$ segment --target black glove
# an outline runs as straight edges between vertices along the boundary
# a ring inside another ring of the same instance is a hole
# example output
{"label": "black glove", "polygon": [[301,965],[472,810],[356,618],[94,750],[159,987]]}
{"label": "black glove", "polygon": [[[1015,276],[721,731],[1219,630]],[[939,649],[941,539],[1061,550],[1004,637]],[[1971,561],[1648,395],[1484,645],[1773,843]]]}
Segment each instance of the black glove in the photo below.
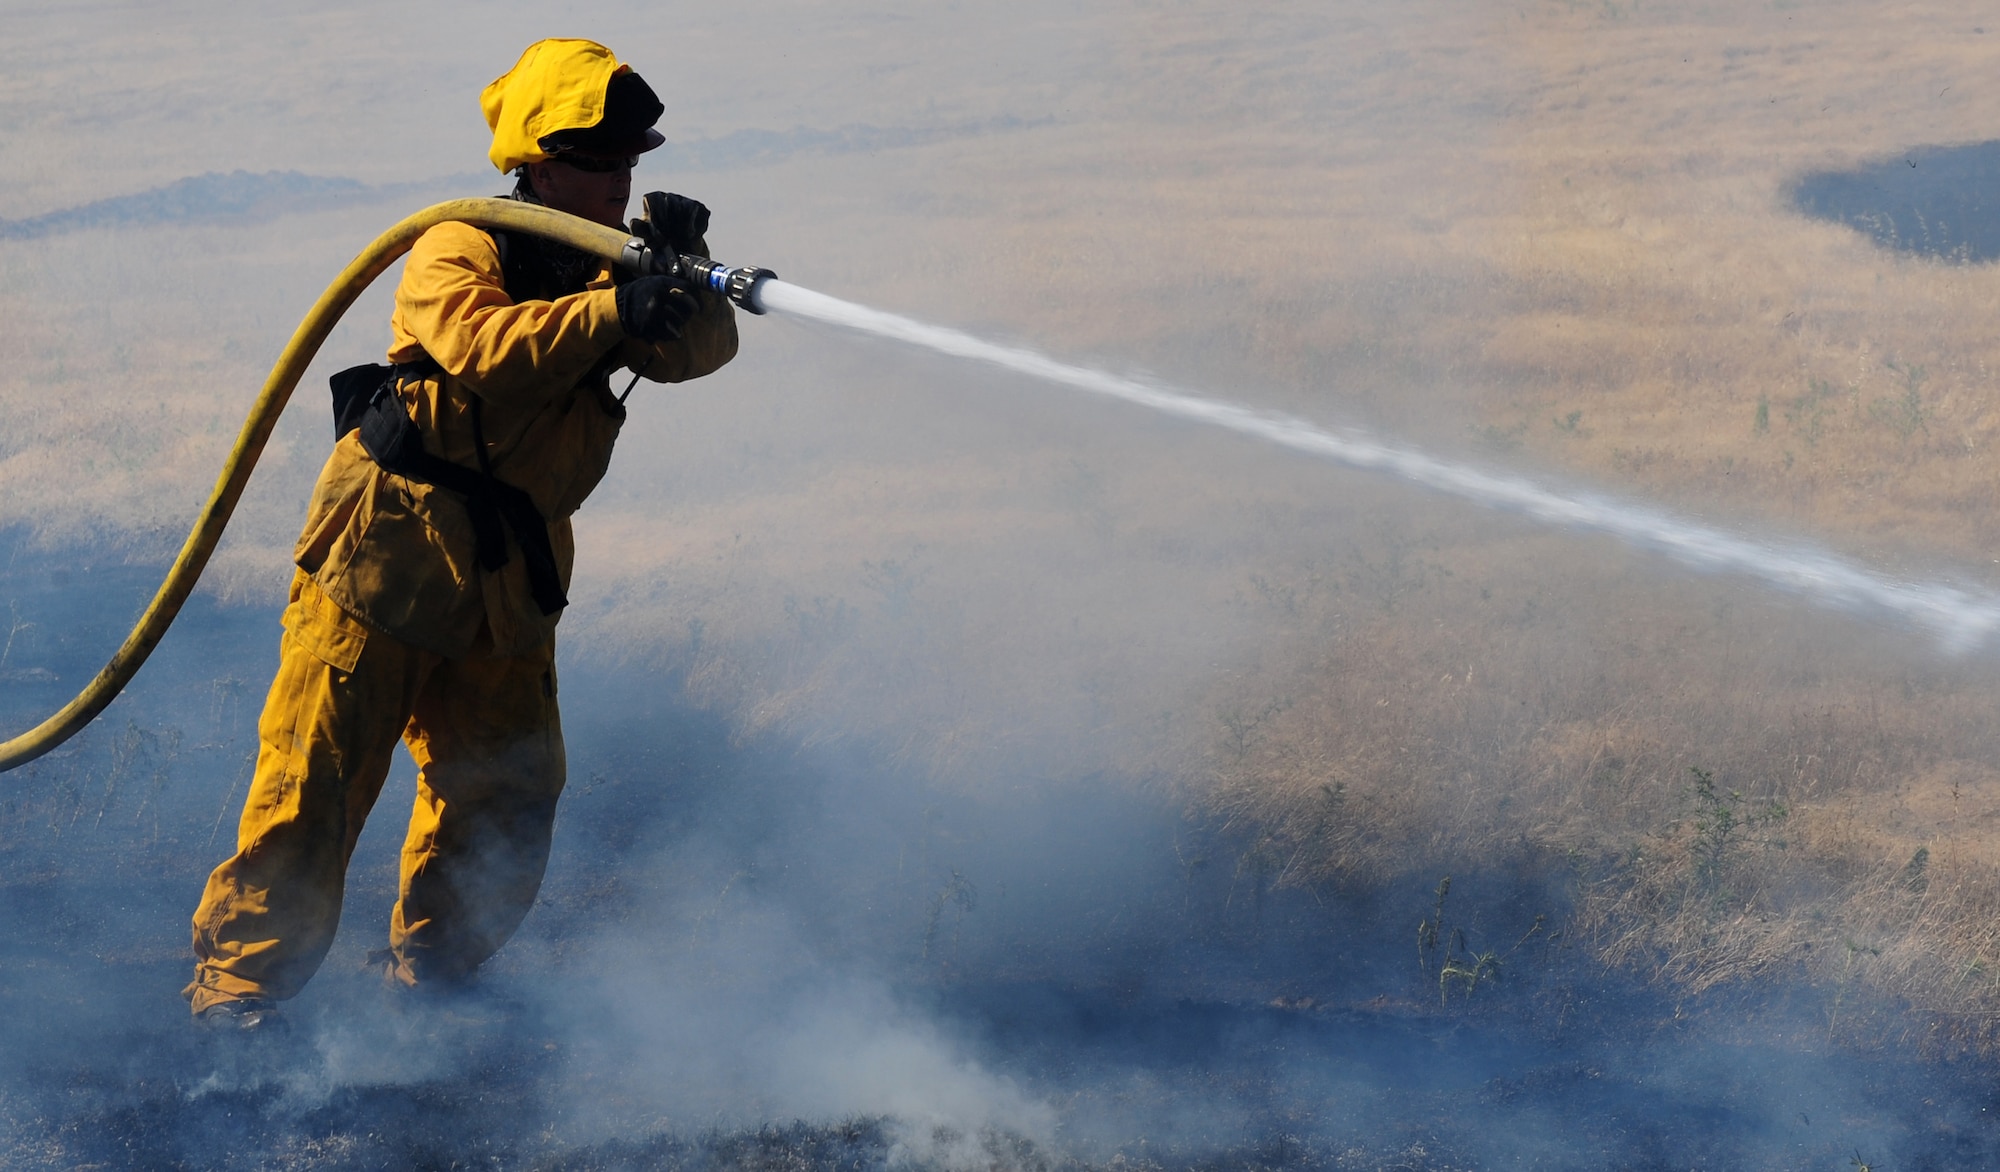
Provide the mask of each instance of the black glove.
{"label": "black glove", "polygon": [[682,337],[682,329],[700,307],[688,283],[683,278],[654,275],[639,278],[616,288],[616,306],[620,325],[629,337],[649,342],[677,341]]}
{"label": "black glove", "polygon": [[645,240],[656,251],[670,251],[675,255],[695,252],[700,248],[709,225],[710,213],[706,206],[698,201],[675,193],[651,192],[642,197],[644,218],[631,223],[632,234]]}

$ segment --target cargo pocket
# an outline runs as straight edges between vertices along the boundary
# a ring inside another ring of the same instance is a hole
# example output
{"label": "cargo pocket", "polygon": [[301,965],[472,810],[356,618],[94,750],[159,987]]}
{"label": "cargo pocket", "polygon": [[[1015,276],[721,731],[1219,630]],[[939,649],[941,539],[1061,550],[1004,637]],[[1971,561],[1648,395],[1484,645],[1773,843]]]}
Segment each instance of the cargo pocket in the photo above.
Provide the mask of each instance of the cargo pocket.
{"label": "cargo pocket", "polygon": [[343,610],[324,594],[310,578],[303,578],[297,585],[294,599],[285,610],[282,621],[286,630],[301,649],[340,671],[350,673],[354,671],[369,636],[369,628]]}

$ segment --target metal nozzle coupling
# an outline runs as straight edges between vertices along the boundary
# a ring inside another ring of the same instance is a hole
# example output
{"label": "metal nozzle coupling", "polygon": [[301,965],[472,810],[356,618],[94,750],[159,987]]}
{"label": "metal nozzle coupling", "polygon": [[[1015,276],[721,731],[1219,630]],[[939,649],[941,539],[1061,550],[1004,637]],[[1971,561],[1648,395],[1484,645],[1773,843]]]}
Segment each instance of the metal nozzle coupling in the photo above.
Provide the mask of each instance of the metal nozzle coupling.
{"label": "metal nozzle coupling", "polygon": [[775,274],[766,269],[752,266],[731,267],[707,258],[683,254],[678,259],[680,271],[695,282],[723,295],[733,303],[753,314],[763,315],[764,310],[756,293],[757,286],[762,280],[775,278]]}
{"label": "metal nozzle coupling", "polygon": [[654,254],[636,235],[628,240],[618,262],[637,272],[684,276],[697,285],[721,294],[733,303],[751,313],[760,315],[765,312],[756,294],[760,281],[776,277],[770,270],[751,266],[731,267],[710,259],[689,254],[675,256]]}

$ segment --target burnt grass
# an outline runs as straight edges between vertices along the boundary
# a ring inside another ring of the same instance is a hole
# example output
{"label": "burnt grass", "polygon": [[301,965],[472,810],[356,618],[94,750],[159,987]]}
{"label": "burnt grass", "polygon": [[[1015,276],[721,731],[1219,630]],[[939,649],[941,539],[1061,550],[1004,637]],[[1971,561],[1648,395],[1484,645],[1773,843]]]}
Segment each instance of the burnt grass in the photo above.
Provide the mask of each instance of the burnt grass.
{"label": "burnt grass", "polygon": [[[563,688],[572,773],[542,905],[471,990],[421,998],[384,990],[359,962],[383,930],[409,777],[399,768],[356,857],[341,941],[279,1036],[216,1040],[193,1031],[177,994],[186,977],[186,920],[207,871],[226,851],[278,631],[271,611],[220,608],[197,598],[130,693],[74,745],[0,782],[0,1166],[12,1168],[1033,1169],[1344,1169],[1804,1167],[1959,1168],[1991,1163],[2000,1147],[1993,1065],[1886,1043],[1862,1050],[1832,1038],[1826,995],[1800,980],[1681,997],[1639,974],[1602,972],[1561,929],[1570,896],[1562,869],[1523,862],[1459,867],[1443,929],[1420,941],[1436,909],[1435,867],[1344,889],[1276,890],[1245,859],[1244,838],[1111,778],[1036,781],[987,799],[941,788],[861,745],[831,750],[743,730],[689,703],[674,676],[568,664]],[[882,1022],[923,1021],[938,1049],[1042,1107],[1039,1124],[835,1107],[874,1101],[838,1086],[814,1099],[771,1090],[804,1055],[738,1068],[797,999],[859,973],[899,1008]],[[34,551],[17,536],[0,545],[0,620],[16,628],[0,673],[0,719],[10,734],[53,710],[102,661],[156,582],[157,570]],[[712,1018],[705,1033],[658,1033],[651,1000],[692,984],[671,1020]],[[607,935],[644,948],[613,995],[602,984]],[[744,1086],[739,1100],[655,1088],[684,1067],[700,1082]],[[780,947],[731,969],[775,913],[790,925]],[[646,1052],[661,1038],[704,1039],[637,1059],[608,1057],[625,1038]],[[1440,977],[1452,960],[1482,973],[1471,981]]]}
{"label": "burnt grass", "polygon": [[1926,144],[1843,170],[1811,172],[1796,179],[1790,193],[1795,208],[1807,216],[1849,225],[1889,250],[1955,263],[1980,264],[2000,259],[2000,217],[1995,216],[1994,190],[2000,179],[2000,140],[1968,144]]}
{"label": "burnt grass", "polygon": [[[1282,1169],[1833,1167],[1858,1154],[1875,1168],[1980,1167],[1993,1153],[1987,1096],[1967,1093],[1983,1072],[1848,1055],[1826,1062],[1855,1093],[1848,1112],[1817,1119],[1809,1091],[1786,1119],[1770,1109],[1771,1054],[1785,1039],[1765,1033],[1718,1042],[1714,1020],[1663,1030],[1628,997],[1600,1020],[1573,1023],[1579,1037],[1555,1038],[1517,1022],[1377,1008],[1308,1012],[1186,1001],[1134,1008],[1059,990],[1067,1021],[1011,1021],[998,1032],[1055,1067],[1088,1068],[1106,1047],[1147,1050],[1162,1079],[1159,1102],[1136,1106],[1161,1112],[1226,1098],[1254,1104],[1255,1133],[1219,1143],[1199,1134],[1154,1141],[1142,1134],[1080,1156],[1061,1142],[1001,1132],[940,1136],[882,1116],[713,1128],[692,1119],[621,1139],[593,1139],[550,1115],[546,1088],[565,1073],[549,1056],[545,1034],[517,1021],[483,1034],[457,1076],[393,1086],[339,1088],[308,1103],[297,1092],[311,1057],[286,1051],[296,1040],[221,1047],[178,1030],[157,1030],[114,1063],[44,1062],[8,1090],[6,1166],[192,1168],[870,1169],[896,1167]],[[1343,1081],[1369,1080],[1394,1108],[1362,1122],[1328,1101],[1329,1119],[1280,1085],[1302,1053],[1343,1070]],[[1661,1067],[1712,1046],[1730,1051],[1689,1080]],[[996,999],[1015,1009],[1023,990],[985,989],[969,1001]],[[1811,1078],[1815,1071],[1778,1063],[1779,1078]],[[1870,1103],[1873,1118],[1855,1118],[1852,1103]]]}

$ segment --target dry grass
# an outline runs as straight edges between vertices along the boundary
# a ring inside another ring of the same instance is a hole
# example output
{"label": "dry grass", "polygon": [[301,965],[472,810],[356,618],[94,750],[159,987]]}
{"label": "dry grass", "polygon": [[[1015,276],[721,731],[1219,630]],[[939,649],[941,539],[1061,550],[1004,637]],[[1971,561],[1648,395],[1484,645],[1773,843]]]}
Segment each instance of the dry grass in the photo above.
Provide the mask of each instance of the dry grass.
{"label": "dry grass", "polygon": [[1258,692],[1232,688],[1216,697],[1213,808],[1253,832],[1250,847],[1282,883],[1365,888],[1387,875],[1553,865],[1572,874],[1579,928],[1607,962],[1635,967],[1692,994],[1751,981],[1820,986],[1830,999],[1831,1026],[1846,1038],[1923,1035],[1940,1042],[1991,1044],[2000,1015],[2000,984],[1992,980],[2000,858],[1990,830],[2000,796],[1986,696],[1993,676],[1984,666],[1889,667],[1895,651],[1878,638],[1773,665],[1762,653],[1802,635],[1795,617],[1757,606],[1710,624],[1674,626],[1687,602],[1676,585],[1599,576],[1578,586],[1602,588],[1603,604],[1530,614],[1530,597],[1505,590],[1508,572],[1481,558],[1479,572],[1443,563],[1381,611],[1381,595],[1344,585],[1339,610],[1369,617],[1301,626],[1300,642],[1321,649],[1313,668],[1253,673]]}
{"label": "dry grass", "polygon": [[[585,514],[572,646],[644,668],[669,662],[746,724],[882,739],[960,779],[1102,768],[1177,776],[1187,797],[1252,825],[1285,881],[1363,880],[1441,859],[1572,858],[1581,870],[1581,916],[1605,954],[1698,992],[1735,981],[1797,979],[1827,988],[1837,1026],[1987,1040],[2000,1005],[2000,773],[1986,662],[1942,662],[1904,636],[1812,614],[1588,541],[1562,539],[986,376],[758,322],[736,367],[637,411],[617,475]],[[1806,171],[2000,134],[2000,26],[1977,34],[1962,7],[1912,4],[1437,3],[1390,6],[1133,5],[1009,18],[1002,69],[889,64],[868,79],[864,121],[1046,116],[1026,130],[873,155],[794,158],[669,180],[718,208],[718,247],[829,291],[1278,406],[1652,498],[1747,528],[1808,535],[1880,565],[1994,580],[1999,272],[1898,256],[1788,208],[1788,186]],[[116,282],[137,233],[0,248],[10,320],[0,378],[0,522],[164,540],[200,494],[267,360],[324,275],[385,216],[373,207],[315,219],[316,233],[197,231],[175,237],[175,277]],[[315,402],[253,490],[231,580],[273,592],[321,440]],[[845,59],[802,43],[768,88],[738,98],[692,95],[689,119],[706,131],[816,119]],[[1748,810],[1786,810],[1707,853],[1694,767]],[[41,180],[33,212],[90,194]],[[362,324],[338,361],[371,356],[379,327]],[[961,42],[924,25],[913,60]],[[130,324],[109,348],[85,311]]]}
{"label": "dry grass", "polygon": [[[1811,534],[1879,564],[1991,582],[1996,531],[1993,394],[2000,273],[1887,253],[1850,229],[1808,221],[1788,207],[1790,185],[1809,170],[1849,166],[1918,144],[1977,142],[2000,134],[2000,92],[1986,87],[2000,44],[1955,10],[1920,5],[1717,8],[1577,4],[1535,6],[1487,22],[1434,20],[1399,72],[1438,87],[1404,107],[1473,103],[1490,82],[1506,94],[1481,133],[1448,143],[1296,148],[1318,164],[1334,220],[1347,208],[1368,233],[1287,241],[1307,269],[1343,271],[1373,291],[1298,302],[1289,269],[1236,265],[1237,279],[1277,312],[1254,336],[1286,380],[1365,369],[1376,390],[1343,405],[1409,433],[1572,475],[1753,529]],[[2000,998],[1992,973],[2000,882],[1990,665],[1942,662],[1892,633],[1824,623],[1603,550],[1401,510],[1375,535],[1329,561],[1299,556],[1245,570],[1240,593],[1277,631],[1249,665],[1212,684],[1209,804],[1257,832],[1255,850],[1288,882],[1362,881],[1415,868],[1566,859],[1578,871],[1579,921],[1607,960],[1647,971],[1693,995],[1739,982],[1795,982],[1823,989],[1836,1033],[1992,1045]],[[1399,410],[1394,387],[1454,382],[1466,415]],[[1233,226],[1237,259],[1276,254],[1277,221]],[[1504,68],[1446,80],[1468,44],[1498,56]]]}

